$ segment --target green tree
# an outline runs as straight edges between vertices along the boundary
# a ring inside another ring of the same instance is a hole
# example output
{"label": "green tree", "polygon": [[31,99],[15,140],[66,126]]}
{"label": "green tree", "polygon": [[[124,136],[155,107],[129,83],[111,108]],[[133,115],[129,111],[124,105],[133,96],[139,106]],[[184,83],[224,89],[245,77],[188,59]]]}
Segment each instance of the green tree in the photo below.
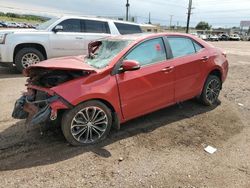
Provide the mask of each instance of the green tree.
{"label": "green tree", "polygon": [[210,25],[206,22],[202,21],[200,21],[196,26],[195,28],[201,30],[210,30],[212,26]]}

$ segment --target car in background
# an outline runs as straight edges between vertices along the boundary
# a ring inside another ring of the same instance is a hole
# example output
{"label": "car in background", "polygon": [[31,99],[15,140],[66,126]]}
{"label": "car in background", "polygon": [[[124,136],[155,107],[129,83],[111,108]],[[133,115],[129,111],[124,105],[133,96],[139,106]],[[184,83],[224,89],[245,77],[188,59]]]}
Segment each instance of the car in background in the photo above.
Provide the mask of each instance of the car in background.
{"label": "car in background", "polygon": [[219,41],[219,37],[216,35],[211,34],[209,35],[208,36],[208,40],[211,41]]}
{"label": "car in background", "polygon": [[0,22],[0,27],[5,28],[7,28],[7,24],[4,22]]}
{"label": "car in background", "polygon": [[201,38],[201,39],[206,41],[207,39],[208,41],[208,38],[206,34],[199,34],[198,37]]}
{"label": "car in background", "polygon": [[28,67],[24,72],[27,77],[27,92],[16,102],[12,117],[19,119],[27,119],[27,123],[33,126],[43,123],[52,124],[58,122],[61,126],[63,134],[69,143],[73,145],[87,145],[99,142],[109,134],[111,127],[119,129],[120,124],[132,119],[183,101],[196,97],[205,105],[212,106],[216,104],[223,83],[227,77],[228,65],[225,53],[202,40],[192,35],[173,33],[163,33],[159,34],[139,34],[110,37],[90,42],[88,56],[67,57],[52,59]]}
{"label": "car in background", "polygon": [[226,41],[230,40],[230,38],[228,34],[223,34],[219,35],[219,40],[222,41]]}
{"label": "car in background", "polygon": [[56,57],[86,54],[88,53],[88,43],[97,39],[114,35],[119,35],[137,33],[142,33],[142,31],[139,24],[129,22],[100,18],[81,17],[73,16],[66,16],[59,18],[54,18],[40,25],[34,29],[1,30],[0,33],[0,62],[5,62],[9,64],[13,64],[20,72],[24,69],[43,60]]}
{"label": "car in background", "polygon": [[230,40],[235,41],[240,41],[241,39],[241,37],[237,34],[234,34],[230,35]]}

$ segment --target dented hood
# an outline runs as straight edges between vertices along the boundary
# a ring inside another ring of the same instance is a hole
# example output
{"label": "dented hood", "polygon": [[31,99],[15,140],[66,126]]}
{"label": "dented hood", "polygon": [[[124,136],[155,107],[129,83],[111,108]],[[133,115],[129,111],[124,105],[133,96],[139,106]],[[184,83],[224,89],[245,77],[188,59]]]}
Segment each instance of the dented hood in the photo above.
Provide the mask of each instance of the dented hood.
{"label": "dented hood", "polygon": [[68,57],[56,58],[43,61],[37,64],[35,64],[27,68],[25,72],[27,73],[31,70],[35,68],[40,68],[62,70],[80,70],[94,72],[98,72],[96,71],[98,70],[84,62],[84,57],[86,56],[70,56]]}

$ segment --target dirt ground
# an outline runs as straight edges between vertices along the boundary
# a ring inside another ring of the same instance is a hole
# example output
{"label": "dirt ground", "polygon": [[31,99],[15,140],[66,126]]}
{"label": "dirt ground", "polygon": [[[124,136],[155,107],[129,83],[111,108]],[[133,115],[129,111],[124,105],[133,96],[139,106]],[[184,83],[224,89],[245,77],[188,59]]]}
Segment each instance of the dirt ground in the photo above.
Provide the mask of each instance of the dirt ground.
{"label": "dirt ground", "polygon": [[[137,187],[188,187],[233,187],[250,187],[250,83],[250,42],[214,42],[213,44],[226,50],[230,64],[230,68],[228,78],[224,85],[220,96],[221,104],[212,108],[203,106],[192,100],[156,112],[123,124],[119,132],[113,131],[107,140],[98,145],[86,147],[70,147],[64,139],[60,130],[35,127],[26,127],[23,121],[12,120],[11,114],[14,103],[24,89],[25,78],[6,68],[0,68],[0,175],[0,187]],[[206,153],[203,148],[208,145],[216,147],[217,151],[213,154]]]}

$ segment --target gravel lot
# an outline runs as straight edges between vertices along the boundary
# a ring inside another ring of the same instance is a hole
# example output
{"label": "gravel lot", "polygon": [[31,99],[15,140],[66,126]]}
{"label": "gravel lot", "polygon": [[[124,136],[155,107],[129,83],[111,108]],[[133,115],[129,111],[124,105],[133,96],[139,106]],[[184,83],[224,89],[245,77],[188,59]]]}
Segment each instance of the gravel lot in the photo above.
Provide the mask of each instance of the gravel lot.
{"label": "gravel lot", "polygon": [[[233,187],[250,187],[250,94],[250,42],[214,42],[213,44],[226,50],[230,64],[229,76],[220,95],[221,105],[211,108],[205,107],[192,100],[156,112],[134,120],[122,125],[121,131],[117,132],[113,131],[108,139],[99,145],[84,147],[70,147],[64,139],[60,130],[35,127],[26,127],[23,121],[17,121],[10,118],[15,99],[16,100],[24,89],[25,78],[11,70],[7,68],[0,67],[0,147],[0,187],[150,187]],[[208,145],[216,147],[218,151],[211,155],[205,152],[204,147]]]}

